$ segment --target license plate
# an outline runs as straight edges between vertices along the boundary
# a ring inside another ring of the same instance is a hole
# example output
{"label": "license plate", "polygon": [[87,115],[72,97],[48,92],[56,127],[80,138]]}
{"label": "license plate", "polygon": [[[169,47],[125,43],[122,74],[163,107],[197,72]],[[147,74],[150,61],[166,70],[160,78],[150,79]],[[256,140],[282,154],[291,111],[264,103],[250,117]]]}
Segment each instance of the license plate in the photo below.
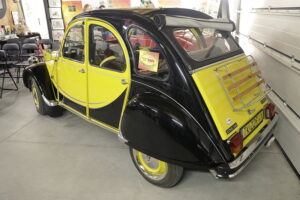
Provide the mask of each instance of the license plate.
{"label": "license plate", "polygon": [[260,124],[263,120],[264,118],[264,114],[263,110],[261,111],[250,121],[242,128],[242,133],[244,138],[245,138],[255,130]]}

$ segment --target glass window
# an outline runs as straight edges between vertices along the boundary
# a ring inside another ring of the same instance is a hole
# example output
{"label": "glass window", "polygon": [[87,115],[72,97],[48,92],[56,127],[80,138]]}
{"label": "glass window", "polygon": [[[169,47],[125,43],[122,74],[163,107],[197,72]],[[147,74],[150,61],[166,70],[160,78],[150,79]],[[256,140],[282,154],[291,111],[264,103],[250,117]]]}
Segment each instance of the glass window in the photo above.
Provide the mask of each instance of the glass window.
{"label": "glass window", "polygon": [[161,48],[153,38],[148,34],[142,30],[138,28],[133,28],[129,30],[128,38],[130,43],[132,47],[136,62],[135,68],[138,74],[154,78],[161,79],[167,79],[169,72],[169,67],[167,61],[163,52]]}
{"label": "glass window", "polygon": [[118,71],[124,71],[126,67],[125,56],[124,58],[124,53],[120,44],[116,37],[107,29],[101,26],[97,25],[91,25],[89,30],[90,30],[89,52],[89,56],[90,64],[94,66],[105,68]]}
{"label": "glass window", "polygon": [[199,29],[193,28],[188,29],[178,29],[174,30],[173,34],[178,43],[189,56],[193,59],[197,61],[201,61],[212,58],[221,56],[239,49],[238,45],[234,41],[229,32],[219,31],[214,29],[208,28]]}
{"label": "glass window", "polygon": [[218,13],[221,0],[200,0],[194,5],[194,9],[199,10],[199,11],[207,14],[214,18],[217,18]]}
{"label": "glass window", "polygon": [[65,42],[63,48],[63,55],[65,58],[69,58],[75,60],[83,62],[84,60],[84,29],[83,25],[76,25],[72,27],[71,27],[65,39]]}

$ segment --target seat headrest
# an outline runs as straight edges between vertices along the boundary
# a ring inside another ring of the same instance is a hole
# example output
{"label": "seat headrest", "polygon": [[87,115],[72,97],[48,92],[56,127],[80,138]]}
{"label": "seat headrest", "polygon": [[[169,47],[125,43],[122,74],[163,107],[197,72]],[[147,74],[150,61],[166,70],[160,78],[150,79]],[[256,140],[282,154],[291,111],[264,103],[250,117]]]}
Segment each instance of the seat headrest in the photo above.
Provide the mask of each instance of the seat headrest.
{"label": "seat headrest", "polygon": [[4,44],[3,46],[3,50],[19,50],[19,45],[15,43],[7,43],[9,44]]}
{"label": "seat headrest", "polygon": [[37,40],[36,39],[28,38],[24,40],[23,43],[23,44],[30,43],[37,43]]}
{"label": "seat headrest", "polygon": [[22,47],[23,50],[38,50],[39,49],[37,45],[38,44],[30,43],[26,43],[28,44],[23,44]]}

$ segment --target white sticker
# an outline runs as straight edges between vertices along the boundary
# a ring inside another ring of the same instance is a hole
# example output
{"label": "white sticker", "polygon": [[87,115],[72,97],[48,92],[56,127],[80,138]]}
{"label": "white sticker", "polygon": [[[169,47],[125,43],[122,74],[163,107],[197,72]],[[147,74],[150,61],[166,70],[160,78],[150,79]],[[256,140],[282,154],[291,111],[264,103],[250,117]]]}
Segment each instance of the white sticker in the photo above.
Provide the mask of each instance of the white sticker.
{"label": "white sticker", "polygon": [[228,125],[232,123],[232,122],[231,118],[227,118],[226,120],[226,124],[228,124]]}

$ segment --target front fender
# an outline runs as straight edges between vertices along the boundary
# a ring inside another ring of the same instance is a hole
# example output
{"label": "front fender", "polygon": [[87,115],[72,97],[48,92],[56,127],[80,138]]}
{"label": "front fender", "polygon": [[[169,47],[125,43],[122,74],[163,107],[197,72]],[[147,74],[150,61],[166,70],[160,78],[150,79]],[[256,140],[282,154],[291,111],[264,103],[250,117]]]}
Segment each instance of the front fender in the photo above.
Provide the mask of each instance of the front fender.
{"label": "front fender", "polygon": [[43,95],[49,100],[55,100],[55,98],[52,84],[50,76],[48,72],[47,67],[45,63],[39,63],[28,66],[24,69],[23,74],[23,82],[25,86],[31,90],[31,82],[33,78],[36,82],[42,94]]}
{"label": "front fender", "polygon": [[209,155],[211,154],[210,150],[212,145],[199,126],[189,115],[185,110],[169,99],[159,94],[149,93],[145,93],[134,96],[129,102],[123,115],[121,129],[122,135],[127,141],[128,145],[151,156],[167,162],[172,163],[191,168],[198,168],[210,166],[212,162]]}

